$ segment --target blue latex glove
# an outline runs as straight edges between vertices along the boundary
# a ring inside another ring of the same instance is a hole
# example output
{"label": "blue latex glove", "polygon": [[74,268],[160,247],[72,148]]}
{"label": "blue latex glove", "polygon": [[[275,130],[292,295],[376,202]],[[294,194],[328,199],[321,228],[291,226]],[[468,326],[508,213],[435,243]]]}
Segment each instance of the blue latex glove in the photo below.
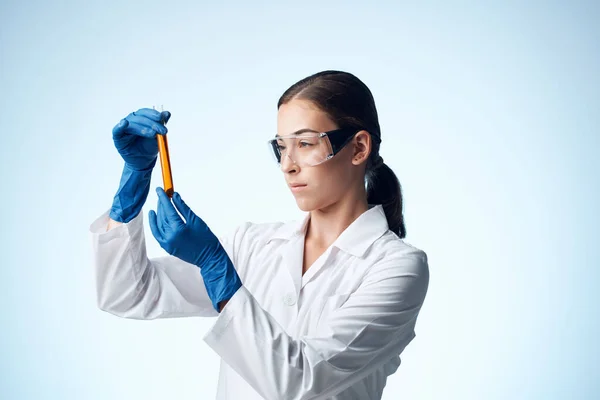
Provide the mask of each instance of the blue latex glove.
{"label": "blue latex glove", "polygon": [[167,134],[167,129],[164,125],[169,119],[171,115],[168,111],[160,112],[152,109],[144,108],[130,114],[119,122],[113,129],[113,139],[115,146],[125,162],[118,190],[114,198],[110,213],[110,218],[120,222],[128,222],[139,214],[147,198],[149,192],[152,170],[156,163],[158,151],[158,145],[155,134]]}
{"label": "blue latex glove", "polygon": [[[170,254],[199,267],[207,292],[215,310],[219,311],[219,302],[229,300],[242,285],[241,281],[231,260],[219,241],[202,219],[195,214],[183,201],[177,191],[172,196],[173,204],[160,186],[157,190],[158,196],[158,204],[156,214],[152,209],[149,213],[149,222],[152,233],[163,249]],[[177,211],[184,217],[185,221],[180,217]]]}

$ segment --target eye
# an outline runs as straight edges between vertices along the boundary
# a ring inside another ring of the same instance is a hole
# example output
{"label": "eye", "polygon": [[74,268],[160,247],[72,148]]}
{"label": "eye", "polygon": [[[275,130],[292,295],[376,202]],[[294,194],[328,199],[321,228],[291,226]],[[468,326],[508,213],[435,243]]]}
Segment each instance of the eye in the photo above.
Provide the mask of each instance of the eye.
{"label": "eye", "polygon": [[300,143],[300,147],[306,147],[311,146],[314,144],[307,142],[303,142],[305,141],[301,142]]}
{"label": "eye", "polygon": [[285,146],[283,144],[277,143],[276,146],[279,151],[281,151],[285,149]]}

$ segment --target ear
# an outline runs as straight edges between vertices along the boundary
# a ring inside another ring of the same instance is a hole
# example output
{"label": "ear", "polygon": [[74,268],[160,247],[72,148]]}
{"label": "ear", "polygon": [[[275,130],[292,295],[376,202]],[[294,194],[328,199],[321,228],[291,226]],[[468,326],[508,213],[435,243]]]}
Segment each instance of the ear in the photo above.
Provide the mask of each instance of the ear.
{"label": "ear", "polygon": [[367,161],[371,151],[372,147],[372,141],[371,136],[367,130],[361,130],[354,136],[353,141],[353,152],[352,163],[355,165],[359,165]]}

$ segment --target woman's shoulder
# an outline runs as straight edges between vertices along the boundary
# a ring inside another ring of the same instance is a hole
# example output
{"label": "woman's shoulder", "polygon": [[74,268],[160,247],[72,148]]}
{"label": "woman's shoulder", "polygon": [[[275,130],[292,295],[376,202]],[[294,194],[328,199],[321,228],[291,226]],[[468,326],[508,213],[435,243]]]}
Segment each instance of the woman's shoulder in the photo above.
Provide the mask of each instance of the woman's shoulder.
{"label": "woman's shoulder", "polygon": [[373,261],[363,277],[363,283],[368,283],[391,285],[397,288],[396,292],[404,303],[409,296],[417,304],[422,303],[428,290],[430,273],[427,253],[422,249],[397,236],[393,231],[389,231],[374,243],[370,251]]}
{"label": "woman's shoulder", "polygon": [[385,255],[385,258],[421,258],[427,261],[427,253],[421,248],[398,236],[393,232],[388,230],[380,239],[375,242],[371,251],[380,254]]}
{"label": "woman's shoulder", "polygon": [[366,256],[372,258],[372,269],[375,270],[382,268],[395,270],[398,274],[413,274],[427,276],[429,275],[429,265],[427,253],[422,249],[411,243],[405,239],[399,238],[393,231],[389,231],[373,243]]}

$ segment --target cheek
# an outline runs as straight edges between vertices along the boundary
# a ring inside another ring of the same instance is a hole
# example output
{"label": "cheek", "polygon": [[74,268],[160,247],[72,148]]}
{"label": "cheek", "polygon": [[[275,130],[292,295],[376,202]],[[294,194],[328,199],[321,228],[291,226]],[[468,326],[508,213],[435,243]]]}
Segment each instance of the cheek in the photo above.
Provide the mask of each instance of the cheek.
{"label": "cheek", "polygon": [[349,174],[333,165],[319,172],[314,180],[314,194],[316,198],[330,202],[336,202],[348,190],[351,178],[350,178]]}
{"label": "cheek", "polygon": [[345,149],[328,162],[330,163],[324,163],[325,170],[323,172],[323,184],[331,191],[346,191],[349,187],[353,178],[349,168],[350,164],[348,153],[344,151]]}
{"label": "cheek", "polygon": [[322,177],[319,183],[323,192],[328,192],[330,193],[335,192],[342,188],[346,186],[345,181],[343,174],[330,173]]}

